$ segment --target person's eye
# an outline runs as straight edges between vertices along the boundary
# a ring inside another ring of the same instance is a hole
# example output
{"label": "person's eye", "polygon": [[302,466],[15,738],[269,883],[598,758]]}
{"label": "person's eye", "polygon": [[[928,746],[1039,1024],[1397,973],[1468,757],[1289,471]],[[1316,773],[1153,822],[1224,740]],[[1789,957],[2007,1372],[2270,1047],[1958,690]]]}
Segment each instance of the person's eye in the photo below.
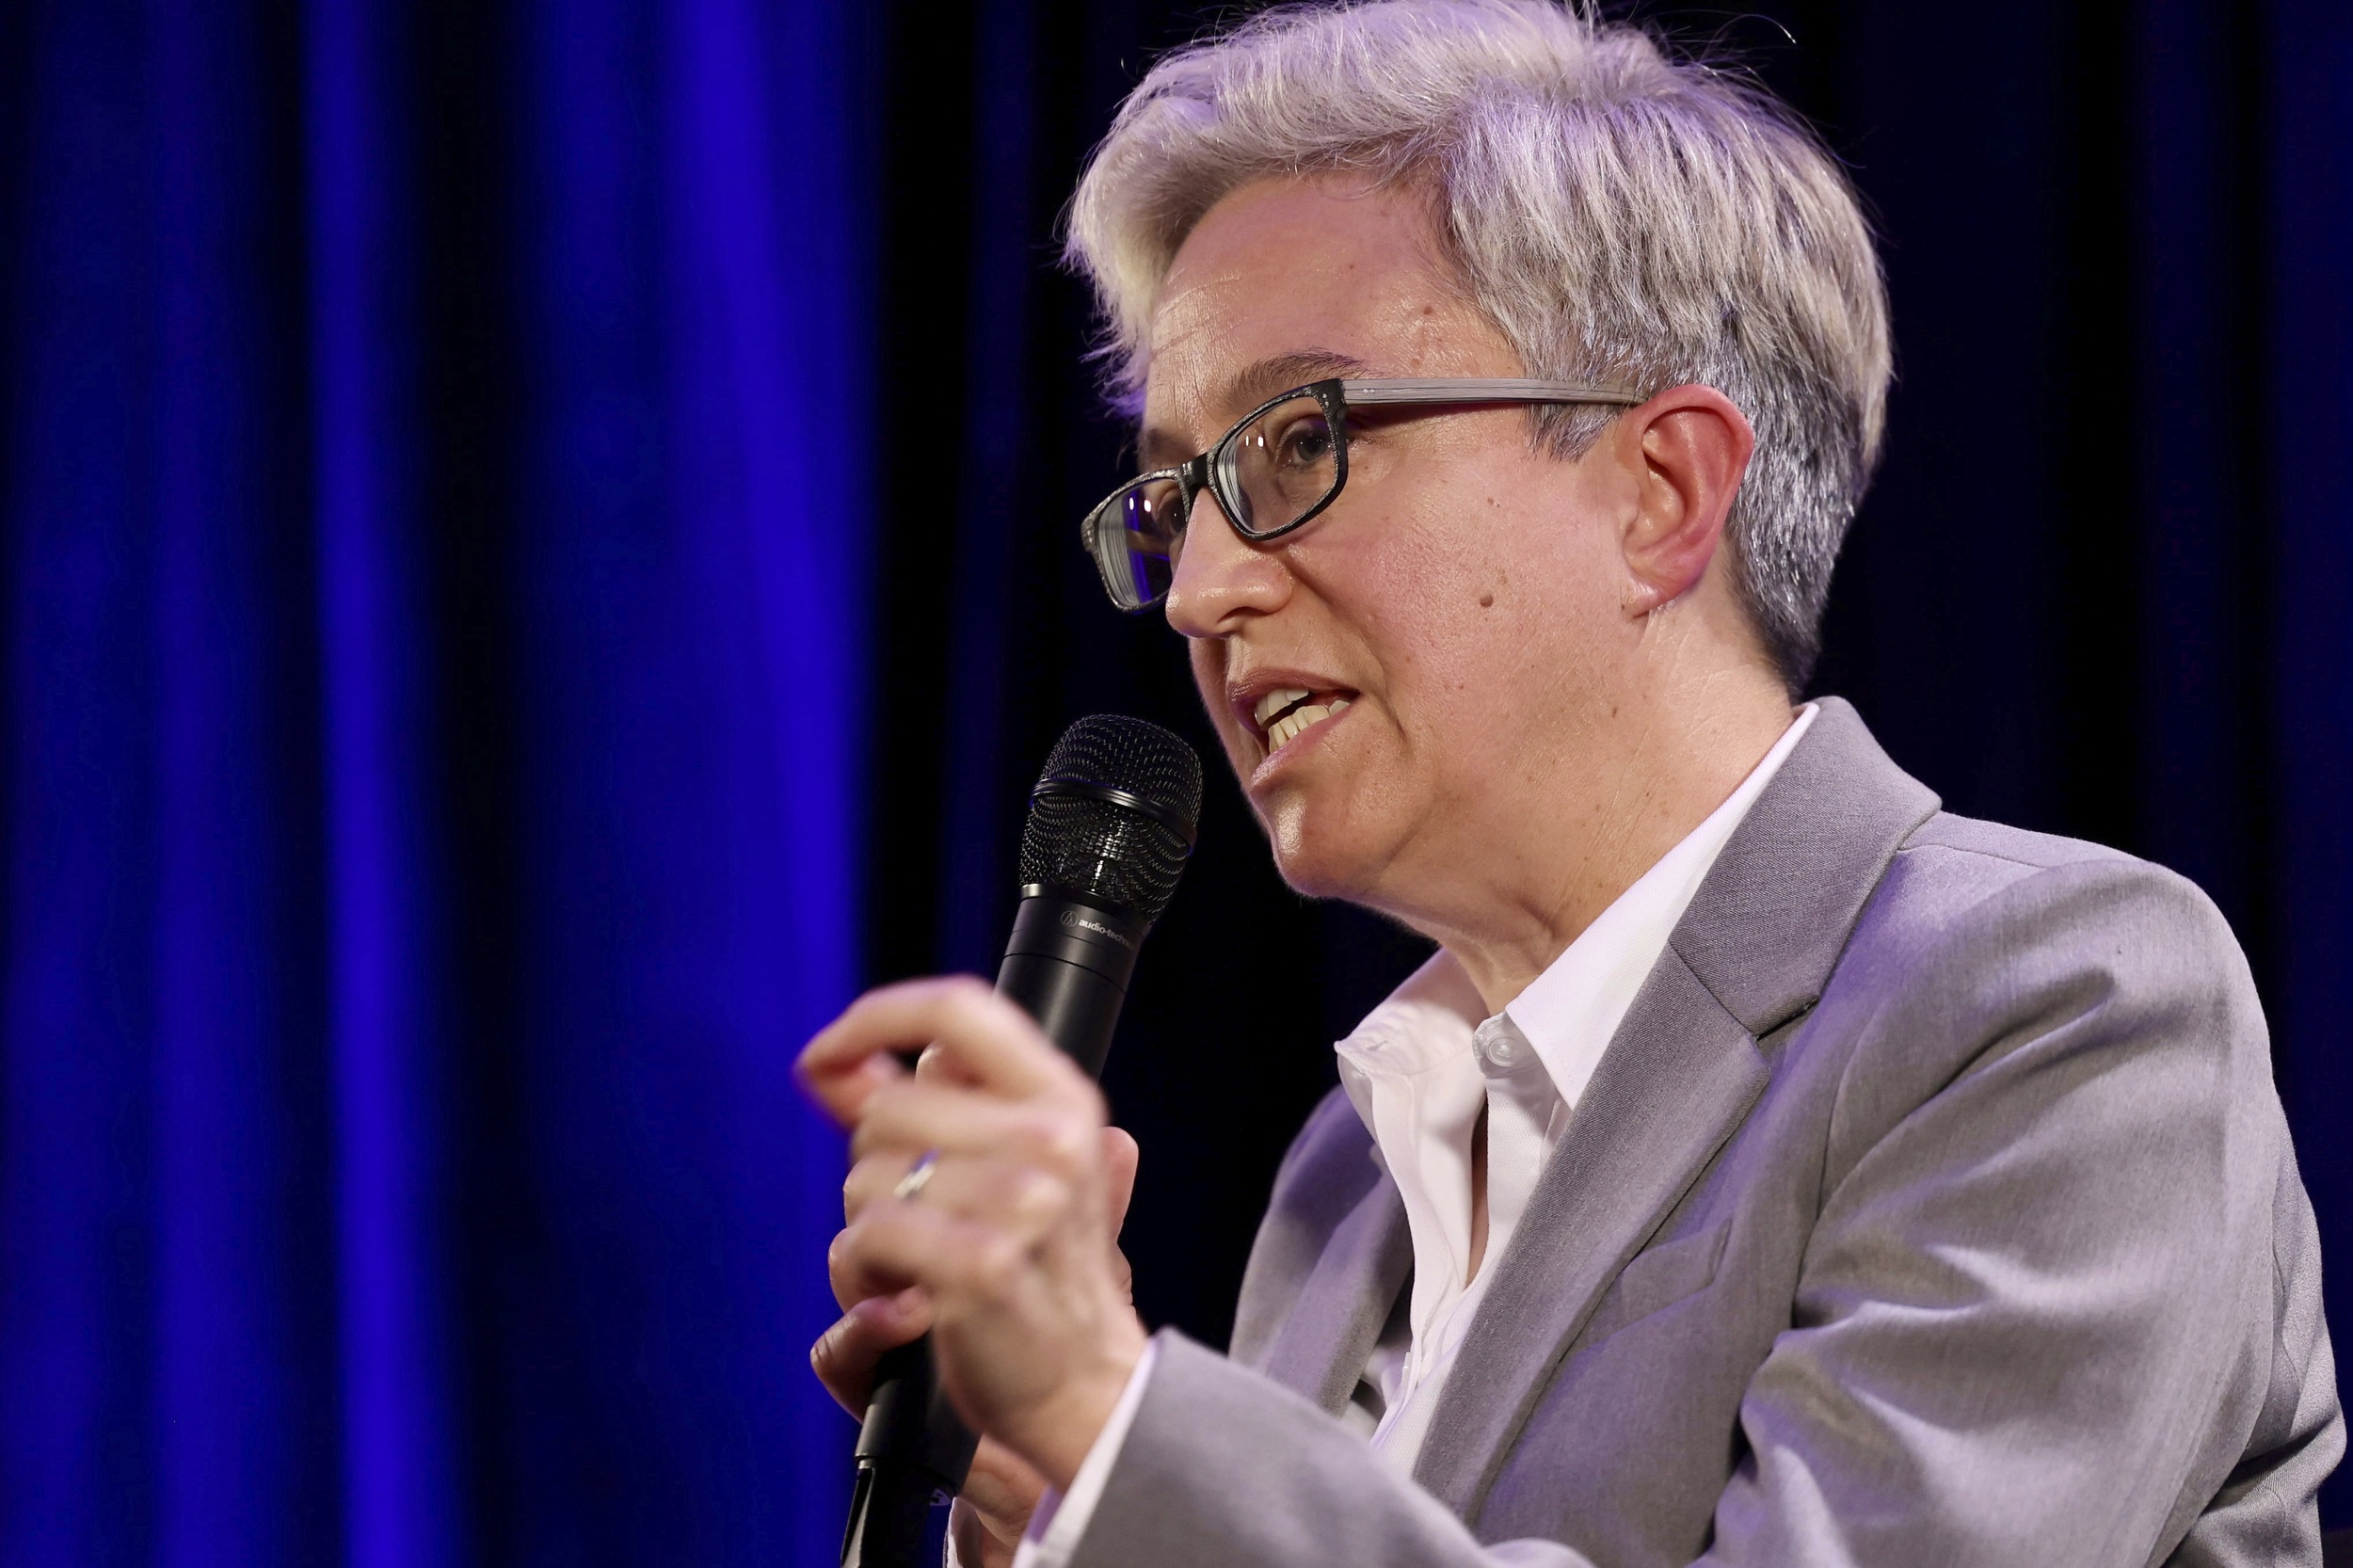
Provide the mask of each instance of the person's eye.
{"label": "person's eye", "polygon": [[1187,522],[1181,492],[1173,485],[1140,488],[1130,493],[1126,505],[1126,525],[1130,532],[1151,537],[1181,536]]}
{"label": "person's eye", "polygon": [[1285,467],[1300,468],[1320,466],[1329,460],[1333,448],[1332,435],[1323,418],[1319,415],[1295,420],[1282,431],[1277,442],[1277,460]]}

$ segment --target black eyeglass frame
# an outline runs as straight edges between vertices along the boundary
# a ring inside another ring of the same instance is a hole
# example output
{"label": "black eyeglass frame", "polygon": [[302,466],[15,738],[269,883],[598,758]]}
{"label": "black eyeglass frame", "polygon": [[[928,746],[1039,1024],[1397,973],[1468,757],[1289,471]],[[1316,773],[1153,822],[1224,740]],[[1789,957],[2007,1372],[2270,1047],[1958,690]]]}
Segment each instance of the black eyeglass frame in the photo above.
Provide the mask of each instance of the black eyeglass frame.
{"label": "black eyeglass frame", "polygon": [[[1081,522],[1081,542],[1116,607],[1138,614],[1160,602],[1166,590],[1141,603],[1129,604],[1112,577],[1098,548],[1104,520],[1113,516],[1123,499],[1141,486],[1172,479],[1179,486],[1179,509],[1187,523],[1203,488],[1216,498],[1227,525],[1242,539],[1260,544],[1284,536],[1321,515],[1344,489],[1348,475],[1347,410],[1352,407],[1513,404],[1595,404],[1633,408],[1646,400],[1642,395],[1622,389],[1545,380],[1489,377],[1440,377],[1436,378],[1331,378],[1292,388],[1271,397],[1237,422],[1210,448],[1177,465],[1149,472],[1124,482],[1089,512]],[[1266,412],[1304,395],[1312,396],[1321,408],[1334,443],[1334,482],[1321,497],[1294,519],[1271,529],[1255,529],[1241,520],[1249,508],[1225,483],[1233,443]]]}

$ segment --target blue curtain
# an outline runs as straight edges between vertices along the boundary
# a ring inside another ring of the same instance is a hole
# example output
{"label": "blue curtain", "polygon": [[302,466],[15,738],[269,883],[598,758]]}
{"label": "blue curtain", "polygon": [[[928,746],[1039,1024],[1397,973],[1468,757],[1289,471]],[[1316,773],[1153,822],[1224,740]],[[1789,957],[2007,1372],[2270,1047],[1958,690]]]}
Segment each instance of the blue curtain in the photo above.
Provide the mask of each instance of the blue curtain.
{"label": "blue curtain", "polygon": [[[784,1080],[795,1045],[868,975],[986,965],[1003,923],[1022,782],[1069,717],[1124,708],[1207,737],[1174,640],[1101,604],[1070,531],[1122,461],[1085,365],[1086,301],[1048,263],[1069,181],[1144,58],[1200,25],[1194,0],[34,0],[0,13],[0,1563],[829,1563],[849,1430],[807,1376],[841,1152]],[[1902,362],[1887,467],[1841,568],[1823,675],[1954,808],[2117,842],[2196,876],[2226,909],[2254,959],[2327,1246],[2338,1343],[2353,1346],[2353,15],[2335,0],[1989,0],[1963,18],[1907,0],[1767,0],[1736,24],[1717,6],[1643,10],[1749,62],[1827,126],[1885,232]],[[1215,786],[1187,888],[1154,939],[1106,1085],[1146,1152],[1128,1242],[1145,1315],[1219,1339],[1273,1160],[1331,1073],[1323,1047],[1418,953],[1409,937],[1283,891],[1235,792]],[[2353,1478],[2339,1479],[2326,1516],[2353,1526]]]}
{"label": "blue curtain", "polygon": [[832,1560],[847,1427],[807,1375],[806,1344],[831,1316],[821,1268],[841,1155],[788,1082],[794,1048],[856,988],[869,405],[869,39],[856,0],[552,0],[497,8],[363,0],[205,5],[49,0],[0,22],[0,242],[8,313],[0,387],[5,880],[0,945],[0,1563],[811,1562]]}

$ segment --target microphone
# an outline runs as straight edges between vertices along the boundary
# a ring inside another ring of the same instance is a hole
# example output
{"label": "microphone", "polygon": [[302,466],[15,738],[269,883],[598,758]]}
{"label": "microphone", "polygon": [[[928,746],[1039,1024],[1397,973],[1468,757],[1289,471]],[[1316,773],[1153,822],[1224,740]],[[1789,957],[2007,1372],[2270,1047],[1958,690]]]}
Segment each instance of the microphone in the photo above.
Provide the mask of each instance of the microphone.
{"label": "microphone", "polygon": [[[996,988],[1028,1011],[1049,1039],[1091,1076],[1099,1076],[1142,941],[1171,899],[1194,840],[1203,788],[1199,758],[1184,741],[1155,725],[1127,715],[1100,714],[1077,720],[1055,744],[1032,793],[1020,853],[1020,898]],[[918,1568],[929,1512],[936,1497],[953,1496],[965,1481],[977,1443],[940,1387],[927,1336],[883,1354],[856,1449],[857,1475],[841,1553],[842,1568]]]}

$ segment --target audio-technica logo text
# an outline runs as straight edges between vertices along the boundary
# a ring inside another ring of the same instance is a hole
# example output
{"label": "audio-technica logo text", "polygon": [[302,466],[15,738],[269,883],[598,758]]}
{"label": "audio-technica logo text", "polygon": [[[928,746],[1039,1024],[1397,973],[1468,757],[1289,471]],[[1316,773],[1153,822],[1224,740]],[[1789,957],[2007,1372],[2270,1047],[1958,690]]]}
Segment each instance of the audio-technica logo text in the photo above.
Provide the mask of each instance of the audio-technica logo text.
{"label": "audio-technica logo text", "polygon": [[1072,930],[1084,929],[1110,938],[1123,946],[1133,947],[1132,939],[1115,928],[1097,920],[1076,909],[1065,909],[1061,913],[1059,922],[1064,928]]}

